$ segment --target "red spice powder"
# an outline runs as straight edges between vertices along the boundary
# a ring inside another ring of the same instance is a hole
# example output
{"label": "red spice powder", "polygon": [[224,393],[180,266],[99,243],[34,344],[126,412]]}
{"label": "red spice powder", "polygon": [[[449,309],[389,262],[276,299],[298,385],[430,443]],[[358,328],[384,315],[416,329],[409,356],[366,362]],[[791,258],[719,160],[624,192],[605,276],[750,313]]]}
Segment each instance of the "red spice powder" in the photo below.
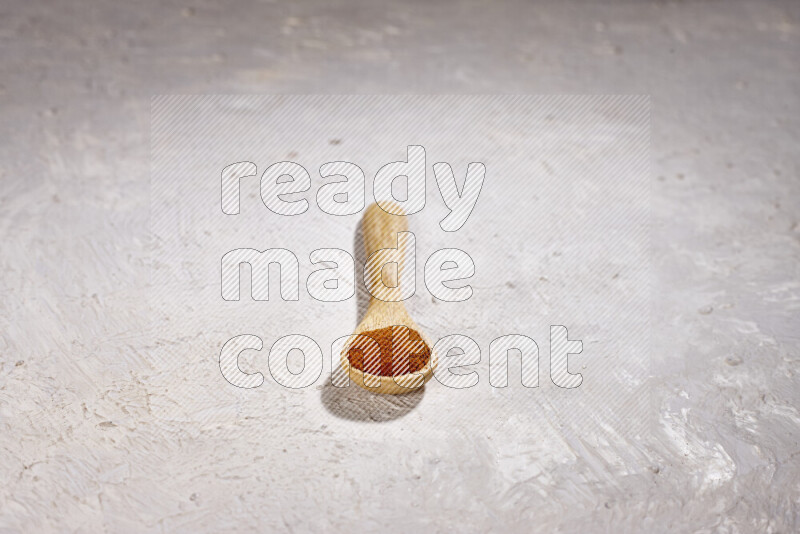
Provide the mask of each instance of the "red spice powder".
{"label": "red spice powder", "polygon": [[[351,365],[361,371],[372,375],[387,376],[396,376],[420,371],[427,365],[430,359],[430,349],[417,331],[406,327],[390,327],[383,328],[362,333],[352,344],[348,351],[348,359]],[[376,349],[374,341],[379,345],[379,353]]]}

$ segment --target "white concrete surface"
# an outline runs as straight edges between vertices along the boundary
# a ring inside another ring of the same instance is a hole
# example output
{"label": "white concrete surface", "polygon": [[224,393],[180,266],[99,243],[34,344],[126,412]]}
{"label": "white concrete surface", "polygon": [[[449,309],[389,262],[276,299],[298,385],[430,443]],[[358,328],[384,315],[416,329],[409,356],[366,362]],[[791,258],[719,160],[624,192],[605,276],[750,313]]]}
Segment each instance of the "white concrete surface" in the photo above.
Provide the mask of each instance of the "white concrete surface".
{"label": "white concrete surface", "polygon": [[[11,0],[0,6],[0,220],[3,299],[0,303],[0,532],[376,531],[527,531],[790,532],[800,523],[798,349],[800,229],[798,225],[800,102],[800,3],[784,2],[499,3],[243,2],[52,2]],[[331,388],[291,395],[198,387],[221,379],[212,354],[176,352],[169,362],[153,356],[181,343],[217,348],[215,332],[185,332],[186,339],[169,338],[146,298],[151,248],[148,243],[150,96],[167,93],[642,93],[652,95],[653,350],[650,377],[652,432],[632,432],[624,421],[602,433],[574,433],[558,426],[532,428],[526,414],[489,409],[484,419],[453,417],[434,434],[419,431],[435,425],[449,397],[431,391],[402,401],[335,395]]]}

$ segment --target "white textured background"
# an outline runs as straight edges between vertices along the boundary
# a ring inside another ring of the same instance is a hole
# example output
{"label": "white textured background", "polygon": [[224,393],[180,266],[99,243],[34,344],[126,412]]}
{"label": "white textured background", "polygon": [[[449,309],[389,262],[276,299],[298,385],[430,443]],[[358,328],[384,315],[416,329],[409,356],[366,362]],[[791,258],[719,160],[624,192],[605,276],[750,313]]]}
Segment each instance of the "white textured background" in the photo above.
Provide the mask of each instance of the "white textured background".
{"label": "white textured background", "polygon": [[[128,531],[269,530],[326,531],[425,528],[432,531],[684,531],[787,532],[798,528],[798,319],[800,315],[798,181],[800,6],[796,2],[566,3],[416,3],[389,7],[375,3],[161,2],[8,2],[0,6],[0,227],[3,239],[0,345],[0,529],[11,531]],[[430,403],[427,393],[417,405],[360,403],[359,421],[336,414],[337,401],[320,394],[298,412],[291,396],[270,405],[267,393],[241,396],[242,405],[264,404],[260,415],[242,414],[208,394],[205,411],[183,410],[174,377],[205,373],[211,362],[203,353],[186,362],[185,375],[164,374],[151,356],[165,347],[147,300],[150,95],[166,93],[636,93],[652,95],[653,300],[652,433],[634,435],[625,424],[600,434],[573,434],[500,411],[485,414],[508,440],[496,443],[491,433],[444,429],[412,450],[404,442]]]}

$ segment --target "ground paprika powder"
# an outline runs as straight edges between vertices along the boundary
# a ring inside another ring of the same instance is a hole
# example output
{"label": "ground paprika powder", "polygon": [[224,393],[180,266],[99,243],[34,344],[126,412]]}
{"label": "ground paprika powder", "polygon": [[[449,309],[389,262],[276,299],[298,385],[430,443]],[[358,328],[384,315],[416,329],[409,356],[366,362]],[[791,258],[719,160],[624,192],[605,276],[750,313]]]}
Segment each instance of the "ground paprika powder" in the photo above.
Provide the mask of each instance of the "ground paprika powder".
{"label": "ground paprika powder", "polygon": [[[372,375],[385,376],[397,376],[420,371],[427,365],[430,359],[430,349],[417,331],[410,328],[399,326],[389,327],[368,331],[361,334],[354,341],[348,350],[348,359],[351,365],[361,371]],[[369,339],[376,341],[380,351],[376,353],[374,344]]]}

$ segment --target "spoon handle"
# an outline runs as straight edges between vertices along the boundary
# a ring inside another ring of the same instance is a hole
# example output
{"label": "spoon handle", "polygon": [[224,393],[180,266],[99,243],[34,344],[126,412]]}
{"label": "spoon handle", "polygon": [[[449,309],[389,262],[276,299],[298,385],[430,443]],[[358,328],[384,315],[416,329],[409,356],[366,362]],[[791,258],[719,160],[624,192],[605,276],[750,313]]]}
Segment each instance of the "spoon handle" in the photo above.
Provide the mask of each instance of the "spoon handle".
{"label": "spoon handle", "polygon": [[[366,209],[363,219],[363,235],[367,260],[375,252],[382,249],[398,249],[399,255],[397,263],[397,268],[387,267],[383,279],[388,287],[396,287],[398,283],[398,276],[402,270],[406,252],[405,244],[402,239],[398,244],[398,233],[409,231],[405,215],[393,215],[385,211],[377,204],[372,204]],[[382,269],[370,269],[365,272],[365,280],[373,286],[380,285]],[[402,209],[395,205],[392,210],[402,214]]]}

